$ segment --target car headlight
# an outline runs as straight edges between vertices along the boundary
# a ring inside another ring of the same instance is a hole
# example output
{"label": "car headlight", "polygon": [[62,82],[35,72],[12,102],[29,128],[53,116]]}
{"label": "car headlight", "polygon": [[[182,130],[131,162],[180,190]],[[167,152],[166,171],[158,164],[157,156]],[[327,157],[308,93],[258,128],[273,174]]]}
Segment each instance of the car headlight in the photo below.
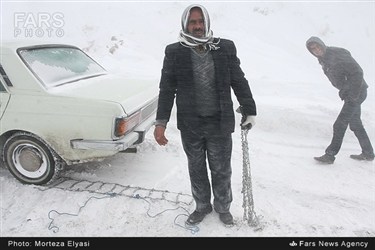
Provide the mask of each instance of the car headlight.
{"label": "car headlight", "polygon": [[135,127],[139,124],[140,120],[140,112],[137,112],[127,117],[117,117],[115,120],[114,136],[118,138],[119,138],[125,135],[131,131],[132,131],[134,127]]}

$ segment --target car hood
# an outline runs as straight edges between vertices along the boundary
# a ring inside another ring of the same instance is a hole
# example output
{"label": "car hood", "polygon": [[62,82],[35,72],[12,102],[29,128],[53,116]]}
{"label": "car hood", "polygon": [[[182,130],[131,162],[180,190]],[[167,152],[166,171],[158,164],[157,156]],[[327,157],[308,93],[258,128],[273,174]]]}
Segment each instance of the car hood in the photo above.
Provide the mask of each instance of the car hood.
{"label": "car hood", "polygon": [[132,79],[119,76],[109,75],[101,75],[92,78],[84,79],[54,87],[48,90],[51,94],[68,97],[81,98],[111,102],[120,103],[128,115],[139,109],[147,103],[156,98],[158,94],[158,83],[154,80],[146,80]]}

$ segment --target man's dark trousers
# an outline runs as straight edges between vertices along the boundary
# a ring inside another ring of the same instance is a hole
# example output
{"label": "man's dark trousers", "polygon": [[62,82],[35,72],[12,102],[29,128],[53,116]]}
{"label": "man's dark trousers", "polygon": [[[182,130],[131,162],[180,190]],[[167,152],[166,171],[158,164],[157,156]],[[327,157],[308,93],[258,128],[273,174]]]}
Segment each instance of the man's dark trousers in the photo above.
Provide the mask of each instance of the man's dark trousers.
{"label": "man's dark trousers", "polygon": [[347,127],[349,126],[354,133],[357,138],[362,149],[362,153],[366,155],[372,156],[374,155],[373,148],[370,141],[366,131],[362,123],[361,118],[361,106],[362,102],[366,99],[367,95],[367,90],[363,90],[358,101],[345,101],[343,106],[333,126],[333,137],[331,143],[327,148],[325,152],[331,155],[336,155],[340,150]]}
{"label": "man's dark trousers", "polygon": [[202,211],[206,210],[208,206],[211,206],[211,187],[207,171],[206,158],[208,159],[209,166],[211,174],[212,186],[214,197],[214,208],[217,213],[225,213],[229,212],[231,201],[232,203],[231,177],[232,173],[231,164],[232,142],[231,133],[220,134],[220,124],[217,117],[201,117],[199,127],[193,130],[181,131],[181,136],[183,147],[187,156],[188,162],[188,166],[191,184],[192,194],[196,204],[196,211]]}

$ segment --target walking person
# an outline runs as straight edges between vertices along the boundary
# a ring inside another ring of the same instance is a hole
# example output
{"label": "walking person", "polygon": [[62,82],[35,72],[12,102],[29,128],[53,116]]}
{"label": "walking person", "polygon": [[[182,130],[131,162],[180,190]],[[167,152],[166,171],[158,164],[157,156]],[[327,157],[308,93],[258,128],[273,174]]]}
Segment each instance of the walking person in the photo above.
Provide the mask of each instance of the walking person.
{"label": "walking person", "polygon": [[[186,223],[192,225],[199,223],[213,210],[211,200],[211,184],[212,187],[214,209],[219,215],[220,220],[227,225],[233,225],[233,217],[229,210],[232,201],[231,174],[232,135],[235,127],[235,119],[231,94],[232,89],[242,109],[243,117],[241,124],[242,128],[249,129],[255,125],[256,107],[248,82],[240,66],[240,61],[237,57],[235,43],[226,39],[214,38],[210,26],[210,19],[207,11],[202,5],[189,5],[183,13],[181,21],[182,29],[179,35],[179,41],[166,47],[161,76],[159,98],[154,134],[155,139],[159,145],[165,145],[169,142],[165,135],[165,131],[170,118],[172,108],[176,97],[177,117],[177,127],[180,131],[183,148],[187,156],[192,195],[196,204],[195,211],[189,215]],[[211,183],[209,179],[206,160],[207,160],[211,176]]]}
{"label": "walking person", "polygon": [[320,38],[316,37],[312,37],[307,40],[306,45],[307,49],[317,58],[322,67],[324,73],[328,78],[332,85],[339,90],[338,95],[344,102],[343,106],[333,126],[333,135],[331,143],[325,150],[325,154],[319,157],[314,157],[314,159],[322,163],[329,164],[333,164],[342,144],[344,136],[348,126],[354,133],[358,140],[362,150],[361,154],[354,154],[349,156],[353,159],[358,160],[370,161],[374,160],[374,151],[366,131],[362,123],[361,116],[361,105],[367,97],[367,90],[368,86],[363,77],[363,70],[353,57],[349,51],[343,48],[326,46]]}

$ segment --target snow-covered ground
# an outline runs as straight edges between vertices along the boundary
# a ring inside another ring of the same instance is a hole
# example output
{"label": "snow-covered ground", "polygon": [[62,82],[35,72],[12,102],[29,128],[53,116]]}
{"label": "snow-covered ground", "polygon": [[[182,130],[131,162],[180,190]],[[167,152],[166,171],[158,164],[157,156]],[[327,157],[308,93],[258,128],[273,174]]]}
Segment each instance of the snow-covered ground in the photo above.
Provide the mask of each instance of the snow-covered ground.
{"label": "snow-covered ground", "polygon": [[[258,107],[257,123],[248,135],[255,210],[260,222],[260,228],[250,227],[243,219],[241,135],[239,125],[233,134],[232,185],[234,198],[231,209],[237,224],[231,228],[222,225],[216,213],[211,213],[196,227],[186,229],[184,222],[195,207],[191,197],[186,157],[183,151],[173,112],[167,131],[168,145],[162,148],[155,143],[151,129],[136,154],[120,154],[102,161],[69,167],[61,174],[67,179],[55,188],[19,184],[5,168],[0,168],[1,196],[1,237],[216,237],[375,237],[375,173],[374,162],[359,162],[349,158],[350,154],[360,153],[360,147],[352,132],[348,129],[342,148],[333,165],[318,165],[312,158],[323,153],[331,138],[333,123],[342,105],[336,91],[325,77],[316,59],[305,49],[305,41],[311,36],[319,36],[329,45],[348,48],[364,70],[366,80],[370,86],[367,99],[362,106],[362,118],[371,140],[375,143],[375,2],[292,2],[201,2],[210,12],[213,35],[233,40],[237,46],[238,54]],[[158,86],[165,45],[176,41],[180,26],[180,16],[185,7],[193,2],[148,1],[142,2],[23,2],[1,1],[1,39],[33,39],[22,33],[15,38],[15,13],[30,15],[61,13],[63,36],[43,36],[38,39],[77,44],[111,71],[133,77],[153,79]],[[236,115],[238,125],[241,118]]]}

